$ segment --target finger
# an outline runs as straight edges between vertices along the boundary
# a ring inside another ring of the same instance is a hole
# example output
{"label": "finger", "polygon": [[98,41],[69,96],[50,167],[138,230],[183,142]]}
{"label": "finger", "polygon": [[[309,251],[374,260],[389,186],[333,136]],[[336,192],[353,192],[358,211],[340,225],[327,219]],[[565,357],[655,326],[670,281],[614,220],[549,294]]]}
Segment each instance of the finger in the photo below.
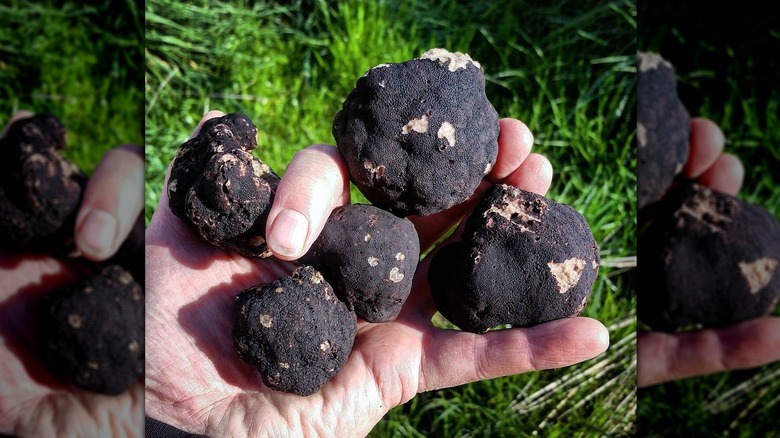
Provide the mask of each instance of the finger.
{"label": "finger", "polygon": [[553,169],[551,164],[548,159],[541,155],[537,154],[531,154],[517,169],[504,180],[504,183],[517,187],[524,190],[544,196],[551,185],[553,174]]}
{"label": "finger", "polygon": [[22,110],[15,113],[10,119],[6,125],[0,133],[0,139],[5,137],[11,125],[17,121],[22,119],[27,118],[34,116],[34,113],[26,110]]}
{"label": "finger", "polygon": [[106,153],[97,167],[85,190],[84,197],[76,219],[75,232],[76,245],[85,257],[92,260],[104,260],[113,255],[128,235],[143,208],[144,196],[144,163],[142,146],[119,146]]}
{"label": "finger", "polygon": [[557,368],[567,366],[590,359],[604,352],[610,343],[607,329],[599,322],[590,318],[576,317],[553,321],[528,328],[507,329],[483,334],[476,334],[452,330],[437,330],[424,347],[419,392],[454,386],[476,381],[538,370]]}
{"label": "finger", "polygon": [[678,334],[671,334],[656,332],[640,332],[638,336],[638,358],[637,381],[640,388],[669,381],[727,371],[754,367],[780,360],[780,318],[765,317],[721,329],[711,329]]}
{"label": "finger", "polygon": [[321,231],[333,208],[348,203],[350,195],[348,169],[336,148],[328,145],[314,145],[299,151],[295,154],[278,186],[273,205],[269,213],[266,235],[268,246],[277,258],[284,260],[296,260],[306,253]]}
{"label": "finger", "polygon": [[695,118],[691,120],[690,144],[690,150],[688,159],[683,173],[689,178],[696,179],[712,166],[721,154],[724,146],[725,140],[723,133],[715,123],[707,119],[699,118]]}
{"label": "finger", "polygon": [[723,154],[699,177],[698,182],[715,190],[736,196],[742,185],[744,178],[744,167],[740,160],[736,156],[729,154]]}

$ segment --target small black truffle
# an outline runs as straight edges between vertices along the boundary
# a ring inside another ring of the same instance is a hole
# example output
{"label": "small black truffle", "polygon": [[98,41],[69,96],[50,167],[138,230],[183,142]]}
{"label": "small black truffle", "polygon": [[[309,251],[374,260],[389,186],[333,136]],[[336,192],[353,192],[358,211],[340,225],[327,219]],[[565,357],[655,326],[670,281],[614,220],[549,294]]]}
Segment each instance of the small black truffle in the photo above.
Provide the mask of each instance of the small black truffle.
{"label": "small black truffle", "polygon": [[467,220],[461,241],[448,244],[433,256],[429,272],[429,279],[435,303],[441,314],[462,330],[479,333],[500,325],[530,326],[549,321],[579,315],[584,308],[596,278],[600,261],[597,245],[585,219],[574,209],[541,196],[507,185],[498,185],[491,188]]}
{"label": "small black truffle", "polygon": [[775,218],[762,207],[741,201],[735,197],[697,184],[686,183],[668,197],[654,221],[640,237],[638,245],[639,279],[637,286],[639,319],[654,329],[672,332],[681,329],[725,326],[766,315],[775,309],[780,293],[780,226]]}
{"label": "small black truffle", "polygon": [[371,203],[399,215],[429,215],[456,205],[471,196],[482,178],[492,168],[497,156],[498,116],[485,94],[485,80],[481,65],[465,54],[448,52],[442,49],[431,49],[419,58],[396,64],[385,64],[374,67],[361,77],[334,119],[333,134],[340,152],[348,165],[351,179]]}
{"label": "small black truffle", "polygon": [[0,231],[0,245],[7,248],[65,254],[74,253],[73,228],[86,178],[74,164],[61,156],[60,152],[65,146],[65,128],[55,116],[44,114],[18,120],[10,126],[6,136],[0,142]]}
{"label": "small black truffle", "polygon": [[351,351],[357,331],[356,316],[336,296],[331,287],[315,269],[309,266],[302,266],[295,271],[291,277],[285,277],[268,284],[251,287],[243,291],[237,296],[234,307],[233,342],[239,357],[245,362],[257,366],[266,385],[273,389],[303,395],[312,395],[340,371]]}
{"label": "small black truffle", "polygon": [[202,126],[197,136],[182,144],[173,162],[167,188],[171,210],[202,238],[216,246],[233,249],[246,256],[267,257],[271,255],[265,241],[265,230],[268,212],[272,204],[279,178],[266,164],[250,154],[257,146],[257,129],[244,114],[234,113],[206,121]]}
{"label": "small black truffle", "polygon": [[309,264],[318,269],[332,286],[339,297],[355,310],[356,314],[368,322],[386,322],[396,319],[411,290],[413,278],[419,258],[419,238],[412,222],[370,205],[359,205],[349,204],[333,210],[323,230],[309,252],[300,260],[305,264]]}
{"label": "small black truffle", "polygon": [[671,64],[657,54],[638,52],[637,57],[637,160],[637,202],[639,210],[659,201],[671,186],[675,176],[681,173],[689,153],[690,119],[689,114],[678,98],[675,73]]}
{"label": "small black truffle", "polygon": [[140,285],[134,281],[130,273],[118,266],[109,266],[99,274],[80,283],[45,295],[39,304],[38,321],[43,350],[42,355],[47,365],[55,375],[65,376],[77,386],[90,391],[113,395],[122,393],[139,380],[144,375],[144,294]]}

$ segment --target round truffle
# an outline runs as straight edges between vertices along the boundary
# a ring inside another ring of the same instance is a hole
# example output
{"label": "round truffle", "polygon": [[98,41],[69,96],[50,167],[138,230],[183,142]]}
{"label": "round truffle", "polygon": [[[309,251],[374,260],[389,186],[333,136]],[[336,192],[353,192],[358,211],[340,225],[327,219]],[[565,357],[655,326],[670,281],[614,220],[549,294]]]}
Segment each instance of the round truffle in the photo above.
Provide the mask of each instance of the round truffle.
{"label": "round truffle", "polygon": [[766,315],[775,309],[780,291],[780,226],[775,218],[763,208],[697,184],[684,184],[664,204],[663,211],[640,237],[638,247],[639,268],[638,295],[638,313],[640,320],[657,330],[672,331],[704,327],[720,327]]}
{"label": "round truffle", "polygon": [[412,222],[370,205],[357,205],[351,204],[334,209],[318,238],[301,261],[318,269],[332,286],[339,298],[353,308],[358,316],[369,322],[385,322],[393,320],[397,317],[412,288],[412,282],[419,258],[419,238]]}
{"label": "round truffle", "polygon": [[638,52],[637,57],[637,179],[637,201],[639,209],[659,201],[670,187],[674,179],[683,169],[689,153],[690,121],[689,114],[677,96],[677,83],[674,70],[670,63],[657,54]]}
{"label": "round truffle", "polygon": [[171,210],[203,239],[219,247],[233,249],[245,256],[267,257],[271,255],[265,241],[265,230],[267,218],[279,180],[278,176],[263,162],[252,156],[251,151],[257,147],[257,129],[244,114],[233,113],[206,121],[202,126],[197,136],[182,144],[173,162],[167,188]]}
{"label": "round truffle", "polygon": [[74,286],[66,287],[44,296],[40,303],[38,319],[43,346],[43,357],[48,367],[54,374],[64,376],[79,387],[90,391],[113,395],[122,393],[141,378],[144,373],[144,294],[142,288],[126,270],[114,265],[104,269],[101,273]]}
{"label": "round truffle", "polygon": [[442,49],[432,49],[419,58],[396,64],[383,64],[370,69],[357,81],[355,89],[349,94],[333,123],[333,134],[340,152],[347,163],[352,181],[372,204],[400,215],[429,215],[456,205],[471,196],[482,178],[492,167],[497,157],[498,116],[485,94],[485,80],[481,65],[465,54],[448,52]]}
{"label": "round truffle", "polygon": [[65,128],[55,116],[44,114],[18,120],[10,126],[6,136],[0,142],[0,151],[3,155],[0,161],[0,243],[3,247],[68,254],[75,251],[73,240],[73,227],[86,178],[74,164],[61,156],[60,152],[65,146]]}
{"label": "round truffle", "polygon": [[429,272],[429,279],[435,303],[441,314],[462,330],[480,333],[497,326],[507,324],[524,327],[580,314],[585,307],[598,271],[600,261],[597,245],[585,219],[574,209],[541,196],[507,185],[496,185],[489,190],[466,222],[461,242],[454,242],[444,247],[433,256]]}
{"label": "round truffle", "polygon": [[336,296],[331,287],[315,269],[309,266],[301,266],[289,277],[285,277],[268,284],[251,287],[243,291],[237,296],[234,307],[233,342],[239,357],[245,362],[257,366],[266,385],[273,389],[306,396],[316,392],[339,372],[349,356],[356,334],[356,316]]}

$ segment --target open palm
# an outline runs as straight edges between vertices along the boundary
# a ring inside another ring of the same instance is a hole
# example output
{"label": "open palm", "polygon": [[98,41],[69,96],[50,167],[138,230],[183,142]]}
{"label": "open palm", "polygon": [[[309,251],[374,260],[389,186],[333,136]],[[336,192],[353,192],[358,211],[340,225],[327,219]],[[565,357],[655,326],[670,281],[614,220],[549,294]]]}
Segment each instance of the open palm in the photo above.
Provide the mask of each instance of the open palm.
{"label": "open palm", "polygon": [[[361,436],[367,434],[389,409],[411,399],[420,392],[511,374],[569,365],[599,355],[608,344],[606,329],[598,322],[584,317],[561,320],[526,329],[512,329],[480,335],[436,328],[430,323],[435,310],[427,283],[427,259],[422,262],[416,273],[413,290],[398,319],[390,323],[372,324],[360,320],[353,349],[343,369],[317,392],[307,398],[266,388],[256,368],[242,362],[234,351],[231,337],[233,300],[242,289],[290,274],[297,264],[277,259],[251,259],[213,247],[199,240],[169,209],[164,191],[146,235],[147,291],[147,415],[191,432],[214,436],[285,435]],[[499,161],[479,191],[486,189],[489,183],[504,182],[542,193],[549,187],[551,174],[547,160],[530,152],[529,136],[509,135],[522,123],[502,120]],[[414,219],[424,249],[436,242],[474,203],[468,202],[430,217]],[[323,145],[297,156],[284,177],[289,181],[298,177],[294,169],[317,154],[331,154]],[[277,193],[277,202],[284,202],[286,195]],[[334,196],[331,206],[345,201]],[[326,218],[329,210],[320,213]]]}

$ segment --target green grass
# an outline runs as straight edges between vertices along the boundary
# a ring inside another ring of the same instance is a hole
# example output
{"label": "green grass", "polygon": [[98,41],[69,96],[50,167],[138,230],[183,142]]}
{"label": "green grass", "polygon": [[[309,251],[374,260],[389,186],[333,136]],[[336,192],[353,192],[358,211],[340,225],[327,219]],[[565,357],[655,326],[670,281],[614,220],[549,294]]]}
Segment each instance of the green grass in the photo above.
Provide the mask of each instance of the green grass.
{"label": "green grass", "polygon": [[64,153],[89,174],[106,151],[121,144],[141,144],[143,137],[142,49],[143,45],[143,11],[136,0],[79,2],[71,1],[30,1],[12,0],[0,4],[0,126],[5,125],[13,113],[23,109],[35,112],[49,112],[57,116],[68,129],[68,147]]}
{"label": "green grass", "polygon": [[[419,0],[365,2],[349,0],[333,4],[314,0],[273,3],[260,1],[209,3],[198,0],[187,6],[171,1],[151,0],[146,2],[146,73],[147,221],[158,203],[166,167],[206,110],[243,111],[256,123],[260,131],[258,156],[281,174],[296,150],[314,143],[332,143],[332,119],[358,78],[373,65],[410,59],[435,46],[466,52],[482,63],[488,80],[487,93],[500,115],[522,119],[536,136],[535,149],[552,161],[556,175],[548,197],[571,204],[589,220],[606,262],[585,313],[611,327],[612,346],[604,356],[574,367],[498,379],[426,393],[391,411],[371,434],[377,436],[529,436],[535,432],[543,436],[631,435],[635,428],[635,301],[630,267],[621,267],[621,258],[636,255],[634,112],[636,10],[632,1],[528,2],[426,2]],[[365,202],[353,189],[353,201]]]}
{"label": "green grass", "polygon": [[[727,139],[725,150],[740,157],[746,168],[745,184],[739,195],[744,200],[762,205],[780,220],[780,92],[776,87],[777,73],[780,69],[780,59],[765,54],[780,52],[780,16],[766,13],[758,2],[722,11],[700,1],[681,4],[640,2],[638,44],[640,49],[659,52],[675,66],[679,79],[679,94],[691,114],[710,118],[720,125]],[[651,436],[711,436],[716,434],[730,436],[779,436],[776,414],[780,408],[780,362],[749,370],[726,373],[664,384],[639,391],[638,428]],[[773,314],[780,316],[780,306]]]}

